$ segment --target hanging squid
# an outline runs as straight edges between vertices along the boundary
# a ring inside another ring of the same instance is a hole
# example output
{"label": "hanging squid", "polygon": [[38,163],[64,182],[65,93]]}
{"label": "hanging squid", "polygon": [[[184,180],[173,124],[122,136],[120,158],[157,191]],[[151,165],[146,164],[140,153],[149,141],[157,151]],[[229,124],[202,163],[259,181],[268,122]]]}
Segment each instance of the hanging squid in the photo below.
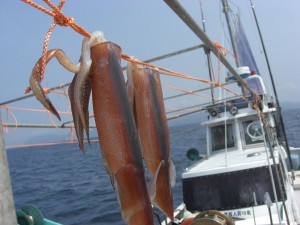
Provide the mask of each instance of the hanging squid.
{"label": "hanging squid", "polygon": [[[61,49],[56,49],[50,50],[46,52],[46,65],[54,56],[62,66],[71,72],[76,73],[69,89],[69,94],[71,105],[75,129],[80,148],[81,148],[84,153],[83,138],[83,131],[86,131],[87,138],[89,142],[88,116],[89,116],[88,108],[88,104],[91,91],[90,79],[89,76],[91,63],[90,54],[90,50],[89,39],[85,38],[82,45],[82,52],[80,60],[76,65],[72,63]],[[50,100],[47,96],[44,90],[41,85],[42,78],[41,74],[42,56],[35,65],[32,71],[29,81],[30,87],[33,93],[36,97],[42,104],[42,105],[52,113],[60,120],[60,116]]]}
{"label": "hanging squid", "polygon": [[132,111],[130,107],[129,101],[126,90],[125,82],[120,63],[121,55],[121,51],[120,47],[110,42],[105,42],[95,45],[91,48],[92,64],[92,90],[95,119],[101,145],[102,153],[109,171],[115,178],[123,217],[129,224],[153,224],[153,217],[151,205],[148,195],[145,179],[142,157],[139,139]]}
{"label": "hanging squid", "polygon": [[[124,78],[120,63],[121,55],[121,51],[120,47],[110,42],[106,42],[103,37],[102,33],[94,33],[90,39],[84,39],[82,47],[82,53],[79,63],[75,65],[71,63],[61,50],[52,50],[48,51],[46,57],[46,63],[54,57],[67,69],[75,74],[69,89],[69,94],[76,132],[80,147],[83,149],[83,134],[85,129],[88,138],[88,103],[90,94],[92,89],[93,106],[96,125],[101,146],[101,150],[104,160],[105,166],[111,178],[115,182],[118,193],[118,197],[122,212],[123,219],[130,225],[154,225],[153,213],[146,184],[139,136],[136,127],[134,118],[128,97]],[[41,103],[50,111],[59,118],[58,114],[51,102],[47,97],[43,89],[40,84],[42,78],[39,74],[41,62],[41,58],[35,66],[32,74],[30,78],[30,86],[34,94]]]}
{"label": "hanging squid", "polygon": [[134,109],[138,130],[141,142],[144,159],[151,176],[151,180],[149,186],[149,193],[151,201],[169,217],[174,222],[173,201],[171,188],[175,183],[176,171],[173,163],[170,158],[170,147],[167,121],[165,113],[159,73],[157,70],[139,66],[133,63],[129,63],[127,69],[128,78],[127,83],[128,92]]}
{"label": "hanging squid", "polygon": [[90,145],[89,130],[89,112],[88,110],[91,91],[91,81],[89,76],[90,74],[91,60],[89,38],[84,38],[82,45],[82,51],[79,63],[80,63],[80,68],[76,74],[75,74],[73,79],[70,85],[68,93],[70,99],[71,107],[75,129],[76,135],[81,149],[84,154],[84,147],[83,142],[84,136],[83,134],[85,129],[86,135]]}

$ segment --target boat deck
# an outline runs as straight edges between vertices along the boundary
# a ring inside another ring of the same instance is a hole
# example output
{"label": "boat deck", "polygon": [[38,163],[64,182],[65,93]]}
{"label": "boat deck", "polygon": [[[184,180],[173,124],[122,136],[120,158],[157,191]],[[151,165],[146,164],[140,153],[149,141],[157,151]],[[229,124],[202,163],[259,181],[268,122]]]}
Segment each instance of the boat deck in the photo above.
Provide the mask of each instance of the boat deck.
{"label": "boat deck", "polygon": [[[268,163],[264,146],[256,148],[244,150],[242,153],[241,150],[232,150],[225,153],[225,152],[212,155],[208,158],[196,163],[190,167],[183,173],[182,178],[188,178],[216,174],[230,172],[247,169],[265,166],[268,166]],[[276,152],[275,150],[275,155],[277,155]]]}

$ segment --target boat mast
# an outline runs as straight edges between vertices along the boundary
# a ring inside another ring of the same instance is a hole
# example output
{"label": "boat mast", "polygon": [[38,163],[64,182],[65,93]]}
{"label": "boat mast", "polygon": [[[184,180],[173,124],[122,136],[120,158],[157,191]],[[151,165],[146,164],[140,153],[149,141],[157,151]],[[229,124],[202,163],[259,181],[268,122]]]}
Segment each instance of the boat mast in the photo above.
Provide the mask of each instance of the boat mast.
{"label": "boat mast", "polygon": [[[164,0],[164,1],[181,19],[206,45],[208,50],[213,52],[215,56],[219,57],[218,56],[218,50],[217,48],[209,38],[198,25],[193,19],[181,5],[178,0]],[[235,70],[227,60],[222,54],[219,55],[221,63],[222,63],[229,71],[236,79],[239,83],[253,95],[255,95],[255,93],[248,86],[243,79],[239,76]]]}
{"label": "boat mast", "polygon": [[[229,12],[230,8],[229,9],[228,1],[226,0],[222,0],[223,10],[223,11],[225,15],[228,28],[229,33],[232,46],[234,55],[237,56],[237,49],[236,44],[233,38],[233,32],[229,16]],[[236,66],[239,67],[239,62],[238,60],[234,61],[236,62]]]}
{"label": "boat mast", "polygon": [[254,17],[259,34],[260,39],[263,49],[264,54],[266,59],[268,69],[270,76],[271,81],[276,103],[278,107],[278,110],[280,122],[281,123],[284,140],[286,144],[286,148],[288,153],[288,156],[291,168],[292,175],[294,178],[294,170],[291,159],[291,155],[287,137],[286,135],[284,123],[282,116],[280,104],[279,102],[277,93],[273,77],[270,65],[268,58],[266,49],[264,43],[259,25],[254,7],[252,0],[250,0],[250,2]]}
{"label": "boat mast", "polygon": [[[210,56],[210,51],[208,51],[204,48],[206,56],[207,56],[208,69],[210,81],[212,81],[212,80],[211,65],[210,67],[211,63]],[[205,21],[204,16],[202,4],[202,0],[199,0],[200,4],[201,15],[203,28],[203,31],[206,33]],[[214,105],[214,94],[213,85],[210,86],[212,101]]]}

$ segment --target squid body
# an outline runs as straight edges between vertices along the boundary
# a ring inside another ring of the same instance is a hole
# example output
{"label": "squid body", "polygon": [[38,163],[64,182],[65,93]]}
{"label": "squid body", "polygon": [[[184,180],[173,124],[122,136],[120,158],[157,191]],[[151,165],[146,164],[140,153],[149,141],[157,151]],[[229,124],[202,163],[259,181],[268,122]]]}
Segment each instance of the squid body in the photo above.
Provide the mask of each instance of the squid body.
{"label": "squid body", "polygon": [[133,63],[129,63],[127,72],[128,76],[127,86],[129,95],[133,102],[132,105],[134,108],[138,130],[141,142],[144,159],[147,167],[151,176],[151,181],[149,185],[149,193],[151,201],[159,208],[174,222],[173,209],[173,201],[171,188],[175,183],[176,174],[174,165],[170,158],[170,148],[168,128],[164,105],[159,73],[157,70],[139,66]]}

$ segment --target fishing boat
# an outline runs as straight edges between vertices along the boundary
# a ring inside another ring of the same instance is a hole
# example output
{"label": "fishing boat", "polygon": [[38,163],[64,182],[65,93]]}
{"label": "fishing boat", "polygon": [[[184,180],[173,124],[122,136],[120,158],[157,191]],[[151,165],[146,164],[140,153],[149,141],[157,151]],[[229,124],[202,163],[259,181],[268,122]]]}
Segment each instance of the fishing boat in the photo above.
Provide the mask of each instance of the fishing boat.
{"label": "fishing boat", "polygon": [[[300,224],[299,214],[300,174],[299,168],[300,148],[292,148],[288,144],[282,122],[279,102],[275,100],[267,90],[264,80],[259,74],[248,43],[242,40],[246,38],[244,33],[235,34],[244,31],[236,24],[237,30],[233,32],[231,26],[228,26],[234,51],[240,62],[235,69],[231,68],[224,59],[223,62],[229,71],[224,85],[234,82],[240,86],[243,93],[242,97],[224,97],[216,102],[212,101],[203,106],[203,110],[207,115],[206,120],[201,123],[206,132],[206,154],[200,154],[194,147],[187,152],[187,157],[194,162],[182,172],[182,185],[183,201],[175,210],[175,217],[179,223],[196,225],[215,224]],[[165,1],[173,10],[194,32],[206,45],[209,50],[216,54],[216,50],[211,41],[177,1]],[[222,1],[225,14],[229,10],[227,1]],[[161,224],[173,224],[170,220],[166,219]],[[255,10],[253,12],[256,20]]]}

